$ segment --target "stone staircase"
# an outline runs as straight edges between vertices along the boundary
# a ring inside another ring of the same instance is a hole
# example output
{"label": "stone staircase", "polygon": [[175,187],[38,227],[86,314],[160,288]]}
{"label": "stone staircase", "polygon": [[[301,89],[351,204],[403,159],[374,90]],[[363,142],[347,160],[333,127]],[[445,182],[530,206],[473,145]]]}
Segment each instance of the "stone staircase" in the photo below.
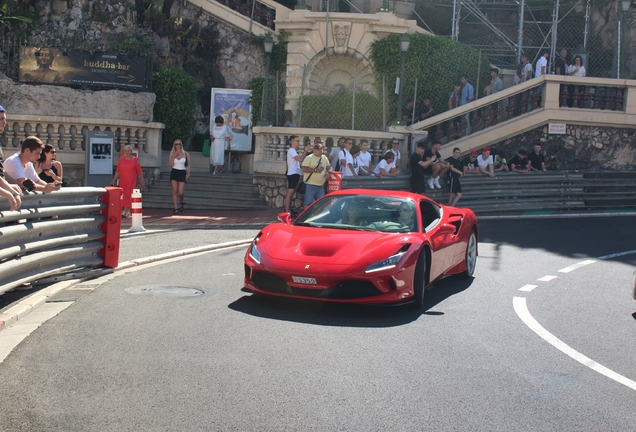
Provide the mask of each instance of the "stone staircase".
{"label": "stone staircase", "polygon": [[[534,212],[610,210],[619,209],[632,211],[636,209],[636,172],[552,172],[545,174],[529,174],[525,175],[509,173],[498,174],[494,179],[483,175],[468,175],[461,179],[463,198],[459,201],[458,206],[471,208],[479,215]],[[343,183],[343,188],[375,188],[391,190],[410,190],[410,177],[403,176],[393,179],[383,179],[367,178],[347,180]],[[448,188],[433,191],[427,188],[426,195],[438,202],[447,204],[449,195]]]}
{"label": "stone staircase", "polygon": [[[264,199],[259,196],[258,189],[253,183],[253,175],[225,173],[215,176],[210,173],[193,171],[191,177],[185,187],[185,194],[186,208],[196,210],[257,210],[270,209]],[[156,209],[173,208],[172,197],[172,189],[169,177],[169,172],[162,172],[159,180],[143,192],[143,207]]]}

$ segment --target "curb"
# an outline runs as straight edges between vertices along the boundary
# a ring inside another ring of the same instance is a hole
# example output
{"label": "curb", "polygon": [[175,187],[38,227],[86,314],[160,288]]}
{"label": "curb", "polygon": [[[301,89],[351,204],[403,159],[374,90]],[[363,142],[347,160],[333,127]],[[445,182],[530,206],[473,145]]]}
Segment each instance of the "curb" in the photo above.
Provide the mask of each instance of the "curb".
{"label": "curb", "polygon": [[132,268],[173,258],[230,247],[240,246],[250,244],[253,239],[249,239],[239,240],[186,249],[133,260],[121,263],[114,269],[102,269],[101,274],[95,274],[85,278],[72,279],[56,283],[48,287],[42,289],[23,299],[16,304],[7,308],[4,312],[0,313],[0,333],[4,329],[20,320],[46,302],[48,298],[79,283],[104,276],[111,273],[126,270]]}

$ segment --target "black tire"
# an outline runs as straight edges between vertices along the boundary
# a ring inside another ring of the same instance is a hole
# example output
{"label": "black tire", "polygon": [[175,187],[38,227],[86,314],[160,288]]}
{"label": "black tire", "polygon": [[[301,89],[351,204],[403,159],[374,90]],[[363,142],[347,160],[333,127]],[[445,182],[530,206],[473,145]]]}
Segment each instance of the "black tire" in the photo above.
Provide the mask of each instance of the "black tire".
{"label": "black tire", "polygon": [[412,308],[418,309],[422,308],[424,303],[424,298],[426,283],[426,251],[422,250],[419,254],[413,281],[414,293],[413,301],[411,304]]}
{"label": "black tire", "polygon": [[465,254],[465,258],[466,270],[462,273],[462,277],[468,278],[473,277],[474,272],[476,267],[477,253],[477,238],[475,230],[473,229],[469,237]]}

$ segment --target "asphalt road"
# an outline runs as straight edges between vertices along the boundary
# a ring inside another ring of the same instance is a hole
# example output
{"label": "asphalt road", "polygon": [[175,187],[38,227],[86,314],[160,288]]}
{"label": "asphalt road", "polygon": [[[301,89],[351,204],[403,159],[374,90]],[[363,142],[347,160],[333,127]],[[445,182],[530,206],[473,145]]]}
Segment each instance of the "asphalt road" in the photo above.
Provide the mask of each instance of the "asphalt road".
{"label": "asphalt road", "polygon": [[[636,301],[630,298],[630,282],[636,262],[634,218],[529,220],[481,222],[480,255],[474,280],[447,278],[428,292],[423,311],[392,307],[364,307],[261,297],[241,292],[244,247],[190,256],[161,263],[102,280],[98,287],[32,333],[0,366],[0,430],[13,431],[207,430],[430,431],[564,431],[635,430],[636,364],[633,347],[636,337]],[[195,230],[136,237],[122,240],[122,260],[213,242],[252,237],[255,231],[219,232]],[[544,330],[529,328],[527,314]],[[604,259],[598,257],[625,251],[633,253]]]}

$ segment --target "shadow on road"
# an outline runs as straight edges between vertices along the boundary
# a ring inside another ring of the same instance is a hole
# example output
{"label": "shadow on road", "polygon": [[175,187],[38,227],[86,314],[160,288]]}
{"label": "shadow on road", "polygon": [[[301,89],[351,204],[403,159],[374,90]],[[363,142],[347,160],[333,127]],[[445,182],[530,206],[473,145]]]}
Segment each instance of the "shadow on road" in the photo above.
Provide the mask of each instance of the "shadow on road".
{"label": "shadow on road", "polygon": [[364,327],[371,328],[400,326],[415,321],[422,315],[435,316],[444,315],[443,311],[437,310],[431,310],[446,299],[467,289],[472,284],[473,278],[466,279],[451,277],[435,283],[434,288],[426,292],[424,305],[422,309],[416,310],[409,305],[389,306],[361,305],[289,298],[254,294],[242,297],[228,306],[235,311],[258,317],[285,321],[326,326],[355,327]]}

